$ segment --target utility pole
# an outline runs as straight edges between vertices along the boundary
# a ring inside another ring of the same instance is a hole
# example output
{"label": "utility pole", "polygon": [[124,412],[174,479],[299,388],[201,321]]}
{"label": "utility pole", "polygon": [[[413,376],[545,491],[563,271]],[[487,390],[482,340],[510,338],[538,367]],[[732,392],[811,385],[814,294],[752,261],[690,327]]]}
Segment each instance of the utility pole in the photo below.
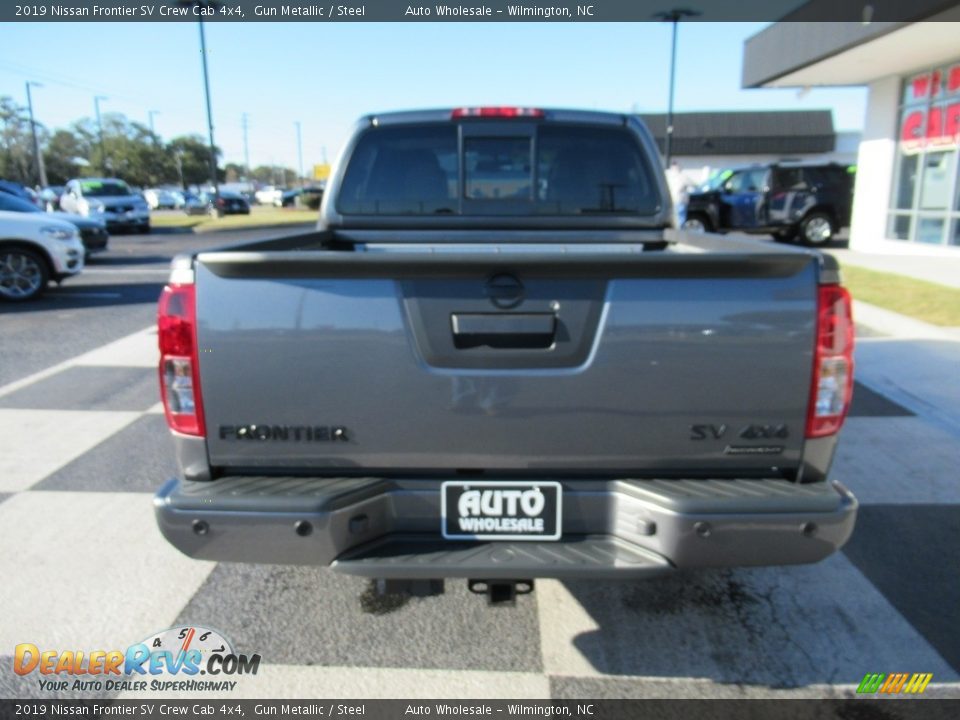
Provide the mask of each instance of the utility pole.
{"label": "utility pole", "polygon": [[26,81],[26,91],[28,103],[29,118],[34,149],[35,159],[40,186],[47,187],[47,181],[46,172],[35,123],[31,93],[31,86],[36,87],[43,87],[41,83],[30,81]]}
{"label": "utility pole", "polygon": [[[202,16],[200,16],[198,21],[201,47],[202,62],[207,114],[209,141],[210,161],[210,172],[215,196],[219,195],[219,189],[217,175],[217,166],[214,136],[214,129],[209,84],[209,80],[206,45],[204,27]],[[199,0],[198,4],[203,5]]]}
{"label": "utility pole", "polygon": [[209,145],[209,170],[215,194],[219,192],[217,176],[217,164],[215,148],[209,81],[205,35],[203,20],[203,13],[211,13],[222,4],[216,0],[176,0],[177,4],[183,7],[199,7],[201,14],[197,15],[198,19],[202,65],[208,129]]}
{"label": "utility pole", "polygon": [[299,168],[299,183],[302,188],[304,184],[303,155],[302,157],[301,127],[301,121],[296,121],[295,123],[297,139],[298,162]]}
{"label": "utility pole", "polygon": [[244,180],[248,180],[250,173],[249,153],[248,144],[248,115],[245,111],[242,115],[243,142],[244,156]]}
{"label": "utility pole", "polygon": [[99,95],[94,97],[95,112],[96,120],[98,128],[99,144],[101,155],[101,172],[106,176],[108,163],[105,149],[103,128],[99,104],[101,100],[107,100],[108,97]]}
{"label": "utility pole", "polygon": [[[147,114],[148,116],[148,124],[152,142],[154,146],[155,150],[160,150],[160,145],[159,140],[156,134],[154,124],[154,115],[160,114],[160,111],[154,110],[148,110]],[[150,176],[151,182],[155,184],[157,176],[152,172],[150,172]]]}
{"label": "utility pole", "polygon": [[179,148],[177,148],[174,153],[174,154],[180,187],[184,190],[188,189],[184,180],[182,162],[183,151]]}
{"label": "utility pole", "polygon": [[676,53],[677,35],[678,25],[681,19],[699,16],[701,12],[685,8],[675,8],[668,11],[661,11],[653,15],[663,21],[672,23],[671,57],[669,85],[668,110],[666,124],[665,151],[665,166],[669,169],[672,157],[673,123]]}

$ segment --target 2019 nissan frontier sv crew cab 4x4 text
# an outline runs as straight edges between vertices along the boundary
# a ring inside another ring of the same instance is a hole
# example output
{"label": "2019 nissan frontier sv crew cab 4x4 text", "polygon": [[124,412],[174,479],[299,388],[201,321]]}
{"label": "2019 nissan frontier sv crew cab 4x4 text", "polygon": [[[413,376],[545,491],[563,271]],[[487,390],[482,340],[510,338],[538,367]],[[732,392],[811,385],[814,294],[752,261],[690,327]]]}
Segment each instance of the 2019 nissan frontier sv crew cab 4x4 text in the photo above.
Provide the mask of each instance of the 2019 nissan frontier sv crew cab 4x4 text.
{"label": "2019 nissan frontier sv crew cab 4x4 text", "polygon": [[805,563],[820,560],[844,544],[853,529],[857,500],[827,474],[851,396],[853,329],[849,302],[833,259],[812,251],[671,230],[672,212],[659,153],[637,118],[605,113],[486,107],[384,114],[363,118],[334,169],[316,231],[176,259],[159,307],[160,379],[181,470],[155,496],[157,519],[165,538],[192,557],[225,561],[330,565],[338,571],[402,583],[462,576],[495,588],[538,577],[638,578],[678,568]]}

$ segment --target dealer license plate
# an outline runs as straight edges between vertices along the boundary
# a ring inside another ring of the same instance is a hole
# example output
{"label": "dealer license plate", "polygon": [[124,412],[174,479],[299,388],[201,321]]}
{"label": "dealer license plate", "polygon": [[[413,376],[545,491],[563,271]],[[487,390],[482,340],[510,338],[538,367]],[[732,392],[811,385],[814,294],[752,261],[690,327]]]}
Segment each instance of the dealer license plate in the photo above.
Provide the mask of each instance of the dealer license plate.
{"label": "dealer license plate", "polygon": [[558,482],[447,481],[441,485],[441,529],[444,538],[454,540],[557,540],[561,537],[562,490]]}

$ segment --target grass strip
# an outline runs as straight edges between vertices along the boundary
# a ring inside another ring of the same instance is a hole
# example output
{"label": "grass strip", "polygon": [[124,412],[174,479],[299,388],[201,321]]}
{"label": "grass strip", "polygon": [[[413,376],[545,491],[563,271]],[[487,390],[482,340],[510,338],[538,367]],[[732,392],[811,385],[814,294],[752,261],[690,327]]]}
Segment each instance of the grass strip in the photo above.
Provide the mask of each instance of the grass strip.
{"label": "grass strip", "polygon": [[843,284],[848,288],[855,299],[936,325],[949,327],[960,326],[960,289],[920,280],[901,275],[877,271],[851,265],[842,264]]}
{"label": "grass strip", "polygon": [[150,223],[157,228],[191,228],[196,232],[204,232],[225,229],[244,229],[268,226],[292,224],[315,223],[319,213],[315,210],[304,210],[264,207],[255,209],[248,215],[227,215],[218,219],[205,215],[167,214],[154,214]]}

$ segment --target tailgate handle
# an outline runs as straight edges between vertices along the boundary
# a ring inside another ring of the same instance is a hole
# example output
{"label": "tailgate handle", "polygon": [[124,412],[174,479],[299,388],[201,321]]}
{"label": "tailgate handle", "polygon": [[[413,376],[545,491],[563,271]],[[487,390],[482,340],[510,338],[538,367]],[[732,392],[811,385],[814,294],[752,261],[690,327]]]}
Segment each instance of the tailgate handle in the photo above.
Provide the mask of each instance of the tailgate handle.
{"label": "tailgate handle", "polygon": [[455,346],[461,348],[484,346],[503,348],[546,348],[553,344],[556,328],[556,316],[551,313],[455,313],[450,316]]}

